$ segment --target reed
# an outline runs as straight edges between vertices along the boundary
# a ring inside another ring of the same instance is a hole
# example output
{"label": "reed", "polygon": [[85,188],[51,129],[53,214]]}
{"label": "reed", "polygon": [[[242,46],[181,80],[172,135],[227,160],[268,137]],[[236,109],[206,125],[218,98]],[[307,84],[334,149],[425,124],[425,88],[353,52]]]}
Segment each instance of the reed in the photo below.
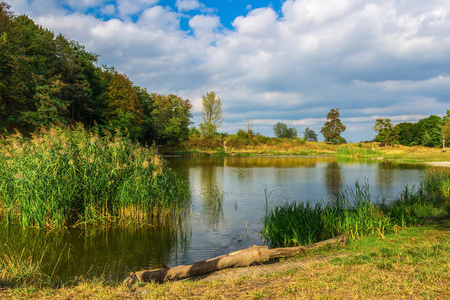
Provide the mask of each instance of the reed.
{"label": "reed", "polygon": [[176,174],[168,168],[164,159],[153,149],[134,144],[124,137],[106,132],[102,135],[97,131],[88,131],[80,125],[72,128],[56,127],[41,130],[30,138],[25,138],[18,133],[2,138],[0,145],[0,207],[8,223],[19,220],[24,228],[34,227],[39,228],[47,227],[58,228],[83,224],[113,222],[126,218],[148,222],[155,217],[155,210],[177,207],[187,200],[189,196],[188,186],[186,182],[177,178]]}
{"label": "reed", "polygon": [[272,246],[284,246],[303,245],[326,239],[337,235],[344,234],[351,240],[357,240],[365,236],[377,236],[384,237],[384,235],[410,226],[414,226],[431,219],[446,218],[450,213],[450,204],[448,196],[450,177],[450,171],[430,171],[420,186],[411,188],[406,186],[403,192],[394,200],[390,202],[382,201],[372,201],[368,184],[361,185],[357,182],[354,189],[348,188],[337,195],[335,200],[331,201],[326,204],[320,203],[313,205],[309,203],[289,203],[272,208],[263,219],[263,236]]}

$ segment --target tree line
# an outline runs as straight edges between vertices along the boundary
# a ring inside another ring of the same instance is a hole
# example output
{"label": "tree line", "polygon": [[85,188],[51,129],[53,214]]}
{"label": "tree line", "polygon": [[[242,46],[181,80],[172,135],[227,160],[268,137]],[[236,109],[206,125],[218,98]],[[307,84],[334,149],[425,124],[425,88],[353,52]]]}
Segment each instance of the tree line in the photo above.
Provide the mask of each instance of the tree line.
{"label": "tree line", "polygon": [[166,95],[150,93],[145,89],[134,84],[125,74],[121,74],[113,67],[97,66],[99,56],[86,50],[84,46],[75,41],[70,40],[61,34],[56,35],[49,30],[35,24],[33,20],[24,15],[16,16],[10,10],[10,6],[5,2],[0,2],[0,131],[16,129],[22,132],[32,132],[40,127],[59,123],[66,124],[82,123],[86,126],[98,126],[111,131],[118,131],[142,142],[153,141],[157,143],[176,144],[188,138],[192,115],[191,111],[192,107],[191,103],[174,94]]}
{"label": "tree line", "polygon": [[447,110],[447,114],[445,116],[441,117],[435,115],[422,119],[415,123],[403,122],[395,125],[394,126],[389,118],[381,118],[377,119],[373,128],[377,134],[374,141],[390,144],[399,144],[407,146],[415,146],[438,147],[443,146],[444,140],[449,141],[450,139],[450,110]]}

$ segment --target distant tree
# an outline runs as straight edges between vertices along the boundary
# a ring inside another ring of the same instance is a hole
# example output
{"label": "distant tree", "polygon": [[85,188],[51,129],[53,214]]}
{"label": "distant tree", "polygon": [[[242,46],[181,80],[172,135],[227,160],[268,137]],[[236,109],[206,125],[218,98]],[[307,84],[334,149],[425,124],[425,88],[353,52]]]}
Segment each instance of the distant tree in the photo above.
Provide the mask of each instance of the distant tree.
{"label": "distant tree", "polygon": [[339,109],[331,109],[329,113],[327,115],[327,121],[325,122],[323,127],[322,127],[320,132],[322,133],[324,137],[326,142],[330,142],[335,144],[339,144],[347,142],[345,141],[346,140],[339,135],[346,130],[346,126],[344,125],[343,124],[339,118],[340,116]]}
{"label": "distant tree", "polygon": [[399,138],[397,132],[390,119],[386,118],[384,119],[381,118],[377,118],[375,124],[373,128],[377,133],[375,140],[378,142],[387,143],[391,144],[397,142]]}
{"label": "distant tree", "polygon": [[203,122],[199,124],[199,129],[202,135],[206,137],[210,137],[214,136],[217,132],[217,130],[223,123],[222,107],[222,103],[220,98],[216,96],[214,92],[210,92],[203,96],[202,97],[202,110],[201,114]]}
{"label": "distant tree", "polygon": [[396,124],[394,128],[398,135],[398,141],[401,145],[410,146],[417,145],[420,143],[416,142],[416,138],[418,133],[418,127],[417,123],[401,122],[403,123]]}
{"label": "distant tree", "polygon": [[439,147],[442,143],[442,136],[443,138],[442,130],[443,120],[440,116],[432,115],[430,117],[419,120],[418,125],[418,134],[417,136],[419,144],[424,146],[431,147]]}
{"label": "distant tree", "polygon": [[297,137],[297,131],[295,127],[293,127],[289,128],[285,123],[279,122],[273,126],[274,133],[277,138],[290,138],[292,139]]}
{"label": "distant tree", "polygon": [[317,134],[311,129],[308,127],[306,127],[303,133],[304,137],[305,140],[308,141],[317,142],[318,140]]}
{"label": "distant tree", "polygon": [[450,140],[450,110],[447,110],[447,115],[443,117],[443,123],[444,123],[442,127],[443,138],[445,138],[446,144],[449,144]]}

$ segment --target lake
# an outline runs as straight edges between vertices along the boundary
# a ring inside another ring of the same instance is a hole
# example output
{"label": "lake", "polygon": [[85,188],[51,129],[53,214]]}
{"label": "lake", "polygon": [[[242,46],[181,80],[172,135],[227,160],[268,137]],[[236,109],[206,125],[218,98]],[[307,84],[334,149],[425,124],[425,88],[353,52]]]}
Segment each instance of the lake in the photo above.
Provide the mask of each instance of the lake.
{"label": "lake", "polygon": [[266,211],[266,203],[271,207],[289,201],[331,201],[340,190],[354,187],[356,182],[369,185],[373,201],[384,198],[388,201],[396,197],[407,185],[411,186],[419,184],[429,166],[362,160],[339,159],[329,156],[310,157],[292,156],[252,157],[187,157],[169,158],[168,163],[180,176],[188,180],[191,191],[191,201],[177,216],[154,227],[113,228],[52,230],[24,230],[19,226],[0,227],[0,254],[19,253],[23,250],[26,257],[31,254],[34,260],[44,259],[45,267],[44,272],[50,276],[68,279],[79,275],[96,276],[105,275],[107,279],[120,280],[128,276],[129,272],[195,262],[255,245],[266,245],[259,232],[263,229],[261,220]]}

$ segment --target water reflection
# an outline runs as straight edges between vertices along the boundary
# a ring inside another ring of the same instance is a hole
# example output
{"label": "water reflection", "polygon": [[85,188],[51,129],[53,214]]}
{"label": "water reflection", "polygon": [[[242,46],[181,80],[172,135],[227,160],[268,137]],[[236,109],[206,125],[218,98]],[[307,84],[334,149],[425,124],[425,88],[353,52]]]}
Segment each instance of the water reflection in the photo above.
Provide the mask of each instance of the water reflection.
{"label": "water reflection", "polygon": [[38,261],[42,257],[44,265],[42,272],[47,275],[56,278],[72,278],[80,275],[89,276],[104,276],[108,279],[122,280],[129,272],[142,269],[157,268],[167,265],[180,263],[180,261],[186,261],[192,233],[190,227],[186,226],[186,218],[179,215],[167,223],[151,228],[146,227],[136,228],[100,228],[87,230],[83,229],[75,229],[46,231],[42,230],[24,230],[19,226],[9,226],[1,229],[0,244],[0,253],[19,255],[24,250],[24,257],[32,256],[34,261]]}
{"label": "water reflection", "polygon": [[335,200],[337,195],[340,193],[344,183],[340,165],[337,161],[333,161],[326,164],[324,178],[326,188],[327,188],[328,197],[330,200]]}

